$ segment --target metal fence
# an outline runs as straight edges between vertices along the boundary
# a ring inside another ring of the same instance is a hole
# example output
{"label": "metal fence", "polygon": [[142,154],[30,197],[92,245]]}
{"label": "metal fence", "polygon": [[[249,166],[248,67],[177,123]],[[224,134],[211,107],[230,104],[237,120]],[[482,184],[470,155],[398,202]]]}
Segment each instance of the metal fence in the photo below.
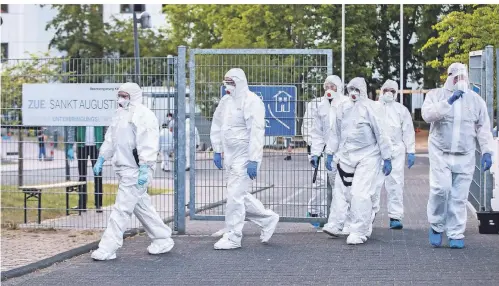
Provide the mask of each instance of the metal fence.
{"label": "metal fence", "polygon": [[[2,105],[1,110],[2,136],[1,213],[3,226],[93,229],[105,227],[116,197],[118,181],[109,161],[105,163],[101,178],[94,176],[92,169],[98,150],[92,153],[93,147],[88,147],[85,141],[73,142],[74,133],[86,134],[86,127],[42,126],[22,126],[22,83],[122,83],[128,81],[138,81],[144,91],[144,104],[154,111],[161,125],[164,121],[167,113],[185,114],[185,110],[178,111],[177,93],[182,90],[185,99],[185,47],[179,47],[179,57],[140,58],[140,74],[135,74],[135,58],[71,59],[51,58],[8,60],[2,64]],[[148,190],[154,205],[162,218],[169,221],[173,220],[174,212],[178,207],[175,202],[183,204],[174,194],[174,189],[184,189],[184,184],[174,187],[174,176],[183,176],[172,172],[162,172],[162,160],[175,160],[175,167],[179,167],[178,158],[183,154],[172,154],[165,156],[160,154],[154,178]],[[87,185],[74,188],[59,187],[52,189],[35,190],[49,184],[63,183],[69,181],[85,181]],[[186,137],[182,124],[183,120],[176,120],[176,131],[180,138]],[[105,129],[96,127],[88,127],[94,134],[96,140],[102,137]],[[75,161],[68,160],[67,152],[69,144],[74,145]],[[181,232],[186,228],[179,218],[172,227]],[[130,228],[136,228],[141,225],[133,215]],[[23,191],[20,186],[39,186]],[[179,71],[184,77],[177,78]],[[185,150],[181,147],[175,150]]]}
{"label": "metal fence", "polygon": [[[196,119],[190,121],[190,138],[195,138],[195,128],[200,120],[210,122],[217,104],[224,93],[222,83],[225,73],[232,68],[240,68],[245,71],[250,89],[262,99],[266,108],[266,130],[264,156],[259,175],[252,188],[252,193],[268,207],[280,214],[282,221],[304,222],[313,220],[307,217],[307,205],[309,198],[313,195],[312,184],[313,170],[308,162],[306,148],[303,137],[311,134],[301,134],[305,103],[324,95],[323,83],[327,75],[332,74],[332,50],[284,49],[192,49],[189,56],[190,102],[190,117]],[[212,162],[213,153],[209,150],[202,152],[190,152],[190,162],[196,162],[195,168],[189,170],[189,210],[191,219],[210,220],[223,220],[224,206],[218,203],[226,198],[225,178],[222,171],[217,170]],[[331,193],[324,190],[315,207],[327,214],[330,208],[325,203],[327,195],[330,199]],[[201,137],[209,137],[209,128],[198,130]],[[190,140],[190,149],[195,150],[194,140]],[[323,160],[321,166],[321,173],[325,174]]]}
{"label": "metal fence", "polygon": [[[493,46],[488,46],[483,50],[470,52],[469,57],[469,76],[471,88],[481,96],[486,101],[488,114],[490,119],[492,131],[497,124],[497,118],[499,118],[499,103],[494,95],[494,67]],[[472,183],[470,187],[469,200],[477,211],[491,210],[491,201],[493,189],[493,178],[490,172],[483,172],[481,165],[481,158],[482,154],[478,142],[475,154],[475,170]],[[494,108],[494,101],[498,105]],[[494,117],[494,111],[498,112]],[[495,65],[499,65],[498,61]]]}

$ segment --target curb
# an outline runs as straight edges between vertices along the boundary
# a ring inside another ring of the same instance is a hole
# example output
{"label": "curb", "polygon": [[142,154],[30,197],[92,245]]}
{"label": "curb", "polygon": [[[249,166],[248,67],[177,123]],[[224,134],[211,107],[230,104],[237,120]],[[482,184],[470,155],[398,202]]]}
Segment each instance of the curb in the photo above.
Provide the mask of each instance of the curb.
{"label": "curb", "polygon": [[[97,248],[101,239],[76,248],[55,255],[47,258],[24,266],[1,272],[1,280],[2,282],[8,279],[19,277],[48,267],[52,265],[72,258],[89,252]],[[128,230],[124,233],[124,239],[129,238],[142,233],[146,231],[142,227]],[[227,199],[225,199],[200,208],[196,209],[196,213],[217,207],[226,203]],[[249,193],[254,194],[271,188],[275,185],[271,185],[256,190]],[[173,221],[173,217],[169,217],[164,220],[165,225]],[[189,217],[189,213],[187,210],[185,217]]]}

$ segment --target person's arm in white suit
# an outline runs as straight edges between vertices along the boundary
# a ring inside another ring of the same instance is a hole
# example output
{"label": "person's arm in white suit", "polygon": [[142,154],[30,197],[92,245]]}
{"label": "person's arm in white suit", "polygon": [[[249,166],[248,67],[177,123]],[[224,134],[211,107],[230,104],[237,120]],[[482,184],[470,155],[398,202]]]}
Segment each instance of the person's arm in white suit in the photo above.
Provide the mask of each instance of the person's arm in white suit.
{"label": "person's arm in white suit", "polygon": [[195,126],[195,141],[196,139],[195,143],[196,149],[197,147],[200,143],[200,138],[199,133],[197,128]]}
{"label": "person's arm in white suit", "polygon": [[313,115],[312,113],[313,119],[313,124],[311,130],[310,139],[311,137],[311,155],[314,156],[320,156],[323,151],[326,144],[326,140],[327,140],[324,135],[330,133],[325,130],[327,128],[322,121],[319,115],[318,109],[315,109],[315,111]]}
{"label": "person's arm in white suit", "polygon": [[413,122],[411,115],[408,110],[405,106],[401,106],[402,112],[401,117],[402,115],[402,137],[406,150],[407,153],[415,153],[415,132]]}
{"label": "person's arm in white suit", "polygon": [[261,163],[263,156],[263,152],[265,132],[265,108],[263,102],[259,98],[255,96],[256,97],[248,97],[247,103],[245,104],[244,111],[244,116],[246,123],[246,127],[250,130],[249,147],[249,161],[253,161],[259,163]]}
{"label": "person's arm in white suit", "polygon": [[376,138],[378,145],[380,149],[382,159],[384,160],[391,159],[392,153],[392,145],[391,140],[387,132],[387,126],[383,117],[382,111],[378,104],[377,106],[374,101],[371,101],[370,106],[372,107],[368,109],[368,116],[371,124],[372,130]]}
{"label": "person's arm in white suit", "polygon": [[312,102],[308,102],[306,105],[306,107],[303,119],[302,130],[302,135],[307,145],[311,145],[312,142],[310,138],[310,135],[312,123],[312,119],[310,118],[311,114],[311,112],[310,114]]}
{"label": "person's arm in white suit", "polygon": [[104,137],[104,141],[100,149],[99,153],[99,157],[103,157],[105,161],[107,161],[111,160],[114,155],[115,149],[114,151],[113,144],[113,140],[112,136],[114,128],[112,124],[107,130]]}
{"label": "person's arm in white suit", "polygon": [[217,153],[222,153],[223,151],[222,138],[222,132],[221,132],[224,119],[224,110],[223,112],[225,99],[223,98],[222,98],[219,103],[215,110],[212,121],[210,132],[210,138],[212,147],[214,152]]}
{"label": "person's arm in white suit", "polygon": [[326,153],[329,155],[333,155],[338,151],[341,133],[340,119],[339,121],[338,118],[338,114],[342,109],[342,103],[340,103],[336,109],[336,113],[334,118],[332,119],[332,123],[329,127],[329,131],[327,137],[326,149]]}
{"label": "person's arm in white suit", "polygon": [[[477,139],[479,143],[482,154],[488,153],[492,155],[492,159],[495,152],[494,151],[494,142],[491,130],[490,124],[490,120],[488,115],[487,108],[485,102],[481,97],[476,101],[479,102],[479,108],[478,120],[476,124],[476,129]],[[474,94],[475,97],[479,95]]]}
{"label": "person's arm in white suit", "polygon": [[139,159],[139,166],[147,165],[151,168],[155,166],[159,150],[159,124],[157,119],[153,112],[148,109],[144,106],[138,106],[135,111],[133,116],[132,121],[136,128],[135,138],[137,151]]}
{"label": "person's arm in white suit", "polygon": [[428,123],[432,123],[440,120],[451,110],[452,106],[445,100],[438,101],[438,93],[443,91],[443,89],[433,89],[427,94],[421,109],[422,115],[423,120]]}

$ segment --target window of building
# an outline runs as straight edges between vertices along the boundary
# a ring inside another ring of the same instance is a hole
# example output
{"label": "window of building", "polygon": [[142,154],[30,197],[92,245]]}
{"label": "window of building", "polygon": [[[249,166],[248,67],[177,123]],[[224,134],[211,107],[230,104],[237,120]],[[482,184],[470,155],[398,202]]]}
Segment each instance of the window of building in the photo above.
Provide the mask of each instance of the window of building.
{"label": "window of building", "polygon": [[1,43],[1,61],[3,62],[7,60],[8,58],[8,43]]}
{"label": "window of building", "polygon": [[6,4],[0,4],[1,13],[8,13],[8,5]]}
{"label": "window of building", "polygon": [[134,12],[144,12],[145,10],[145,4],[121,4],[120,7],[120,12],[123,13],[132,13],[132,8]]}

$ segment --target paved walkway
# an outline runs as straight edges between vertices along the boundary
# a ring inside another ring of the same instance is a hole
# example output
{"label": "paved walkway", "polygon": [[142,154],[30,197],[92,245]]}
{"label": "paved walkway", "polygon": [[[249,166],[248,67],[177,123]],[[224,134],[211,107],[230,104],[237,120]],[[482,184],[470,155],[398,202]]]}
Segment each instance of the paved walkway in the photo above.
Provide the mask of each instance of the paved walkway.
{"label": "paved walkway", "polygon": [[117,260],[105,262],[92,262],[89,253],[26,276],[5,281],[4,285],[235,285],[433,285],[498,285],[499,277],[499,235],[478,235],[477,222],[473,215],[469,215],[465,250],[456,250],[445,247],[437,249],[430,247],[427,240],[426,204],[428,193],[428,164],[426,159],[424,164],[418,164],[407,172],[405,197],[406,211],[403,230],[389,230],[385,195],[382,196],[382,208],[377,217],[372,237],[364,246],[347,246],[344,239],[330,239],[325,234],[317,232],[307,224],[280,223],[269,245],[262,245],[259,241],[258,229],[249,222],[244,231],[243,249],[229,251],[215,251],[212,246],[217,240],[208,236],[223,226],[223,222],[189,221],[187,227],[188,235],[174,237],[177,246],[170,253],[158,256],[147,255],[146,247],[150,242],[145,234],[125,240],[124,247],[119,251]]}

